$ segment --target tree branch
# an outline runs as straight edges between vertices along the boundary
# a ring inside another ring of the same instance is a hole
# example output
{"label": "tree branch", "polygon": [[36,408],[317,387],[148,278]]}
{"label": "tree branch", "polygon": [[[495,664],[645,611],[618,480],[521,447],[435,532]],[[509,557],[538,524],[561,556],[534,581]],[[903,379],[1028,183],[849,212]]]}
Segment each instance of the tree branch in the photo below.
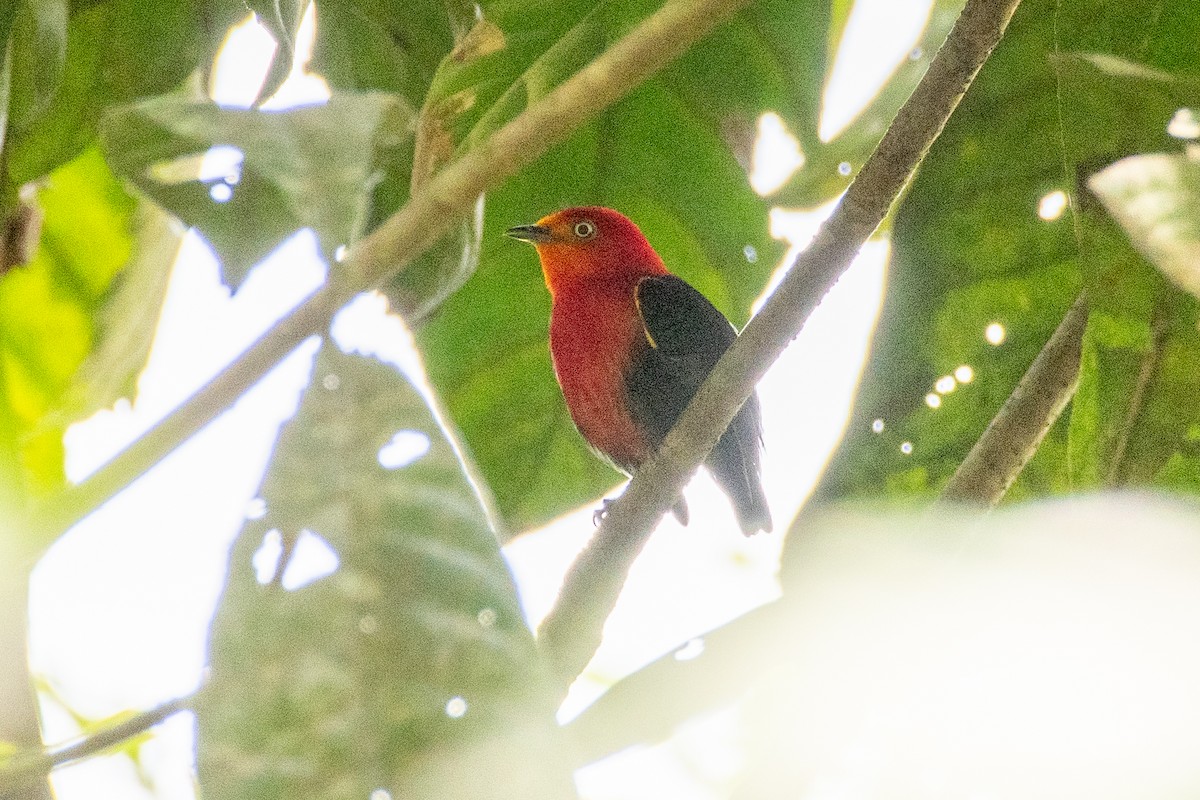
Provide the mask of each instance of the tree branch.
{"label": "tree branch", "polygon": [[408,203],[352,249],[347,259],[331,275],[330,280],[176,410],[86,480],[56,496],[51,504],[38,509],[44,528],[59,533],[108,500],[211,421],[307,337],[324,331],[335,313],[356,294],[376,286],[403,269],[442,236],[474,205],[476,198],[521,170],[685,51],[750,0],[672,0],[609,49],[479,145],[440,172],[411,197]]}
{"label": "tree branch", "polygon": [[1078,383],[1082,341],[1088,317],[1088,301],[1085,293],[1080,295],[988,427],[951,478],[941,496],[940,501],[980,504],[991,508],[997,504],[1037,449],[1043,438],[1074,394]]}
{"label": "tree branch", "polygon": [[799,256],[782,283],[725,354],[654,457],[633,480],[625,493],[608,507],[604,523],[570,571],[556,607],[540,628],[540,638],[564,686],[582,670],[598,645],[604,620],[612,609],[629,568],[653,529],[766,371],[798,333],[804,321],[836,281],[883,218],[1002,35],[1020,0],[970,0],[926,73],[810,247]]}
{"label": "tree branch", "polygon": [[[24,563],[23,559],[15,558],[11,564],[0,564],[0,743],[36,752],[41,746],[41,733],[36,694],[29,672],[27,635],[30,564]],[[24,784],[21,792],[9,792],[0,777],[0,800],[51,800],[50,787],[43,781],[38,785],[34,780]]]}
{"label": "tree branch", "polygon": [[44,781],[54,768],[101,753],[115,747],[161,723],[171,716],[190,707],[195,697],[190,696],[173,700],[69,744],[51,748],[27,758],[15,757],[11,766],[0,768],[0,794],[25,788]]}

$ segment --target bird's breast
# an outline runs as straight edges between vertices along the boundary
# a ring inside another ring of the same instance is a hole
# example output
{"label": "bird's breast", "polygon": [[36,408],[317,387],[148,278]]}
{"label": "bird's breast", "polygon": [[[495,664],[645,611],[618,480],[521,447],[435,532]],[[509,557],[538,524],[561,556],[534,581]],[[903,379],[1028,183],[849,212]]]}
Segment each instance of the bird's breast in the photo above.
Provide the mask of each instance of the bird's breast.
{"label": "bird's breast", "polygon": [[554,368],[570,413],[578,429],[591,446],[610,458],[616,465],[628,472],[640,465],[651,453],[645,433],[635,423],[631,415],[626,394],[626,375],[634,355],[648,345],[641,320],[633,300],[634,287],[630,287],[594,287],[586,291],[560,291],[556,293],[551,316],[550,342]]}

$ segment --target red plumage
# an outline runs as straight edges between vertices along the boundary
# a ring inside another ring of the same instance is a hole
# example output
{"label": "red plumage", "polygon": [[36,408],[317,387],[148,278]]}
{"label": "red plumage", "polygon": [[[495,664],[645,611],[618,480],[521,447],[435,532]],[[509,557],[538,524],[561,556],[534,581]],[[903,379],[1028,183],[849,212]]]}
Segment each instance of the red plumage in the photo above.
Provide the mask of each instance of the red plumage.
{"label": "red plumage", "polygon": [[[555,371],[573,420],[588,444],[623,471],[631,475],[650,457],[736,334],[725,318],[704,297],[670,272],[634,223],[615,211],[600,206],[564,209],[533,224],[509,229],[508,235],[535,244],[552,299],[550,343]],[[759,477],[761,434],[757,398],[749,398],[705,463],[731,499],[745,534],[772,529]],[[680,498],[675,515],[686,524],[686,508]]]}

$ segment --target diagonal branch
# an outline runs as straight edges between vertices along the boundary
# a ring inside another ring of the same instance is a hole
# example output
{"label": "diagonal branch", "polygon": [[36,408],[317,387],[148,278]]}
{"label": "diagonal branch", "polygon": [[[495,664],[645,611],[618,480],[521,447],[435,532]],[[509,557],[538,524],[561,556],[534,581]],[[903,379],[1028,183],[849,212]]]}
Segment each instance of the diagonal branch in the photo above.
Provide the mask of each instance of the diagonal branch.
{"label": "diagonal branch", "polygon": [[970,0],[926,73],[808,250],[800,255],[779,287],[726,353],[666,439],[658,455],[639,472],[623,495],[608,507],[606,519],[568,575],[556,607],[538,632],[561,680],[566,684],[583,669],[598,645],[604,620],[612,609],[629,568],[653,529],[766,371],[798,333],[806,318],[836,281],[880,222],[941,130],[982,65],[1000,39],[1020,0]]}
{"label": "diagonal branch", "polygon": [[1078,384],[1082,341],[1088,318],[1088,301],[1085,293],[1080,295],[988,427],[951,478],[939,499],[944,502],[968,503],[992,507],[998,503],[1037,449],[1042,440],[1074,394]]}
{"label": "diagonal branch", "polygon": [[409,265],[471,209],[479,195],[503,183],[684,52],[750,0],[672,0],[588,65],[429,181],[409,202],[355,247],[325,285],[256,342],[235,361],[166,418],[85,481],[64,491],[39,510],[43,528],[59,533],[108,500],[211,421],[308,336],[323,333],[335,313],[356,294],[376,286]]}

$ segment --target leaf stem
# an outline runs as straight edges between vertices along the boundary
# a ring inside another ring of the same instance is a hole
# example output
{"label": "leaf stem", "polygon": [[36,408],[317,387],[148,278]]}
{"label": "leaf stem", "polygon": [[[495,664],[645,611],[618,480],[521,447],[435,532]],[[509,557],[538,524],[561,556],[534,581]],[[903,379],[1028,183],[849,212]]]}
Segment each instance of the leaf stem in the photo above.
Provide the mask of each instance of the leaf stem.
{"label": "leaf stem", "polygon": [[930,67],[809,248],[797,258],[786,277],[713,370],[656,455],[633,480],[624,494],[609,506],[603,524],[567,576],[556,607],[543,624],[538,635],[564,688],[582,670],[599,644],[603,623],[614,605],[628,570],[653,529],[766,371],[798,333],[807,317],[831,288],[878,225],[938,135],[988,56],[1000,39],[1020,0],[969,0]]}
{"label": "leaf stem", "polygon": [[410,198],[409,202],[355,246],[330,280],[165,419],[80,484],[69,488],[38,510],[46,530],[62,532],[108,500],[211,421],[307,337],[323,333],[335,313],[357,293],[371,289],[409,265],[472,208],[477,197],[520,171],[684,52],[750,0],[671,0],[584,68],[438,174]]}

